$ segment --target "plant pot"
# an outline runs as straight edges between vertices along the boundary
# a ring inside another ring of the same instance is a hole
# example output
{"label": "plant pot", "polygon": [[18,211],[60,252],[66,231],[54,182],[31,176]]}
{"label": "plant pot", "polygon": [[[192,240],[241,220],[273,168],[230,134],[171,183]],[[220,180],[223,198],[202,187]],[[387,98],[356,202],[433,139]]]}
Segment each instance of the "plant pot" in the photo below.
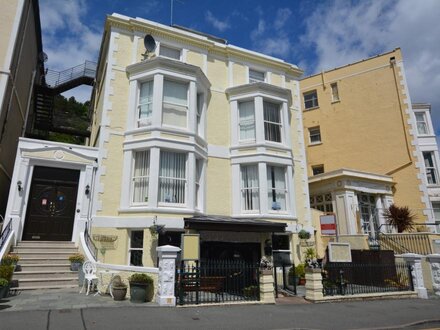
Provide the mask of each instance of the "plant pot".
{"label": "plant pot", "polygon": [[298,286],[299,285],[305,285],[306,283],[306,279],[304,278],[299,278]]}
{"label": "plant pot", "polygon": [[5,298],[8,296],[9,290],[9,285],[5,286],[0,287],[0,299]]}
{"label": "plant pot", "polygon": [[115,301],[121,301],[125,300],[125,299],[127,292],[127,287],[113,287],[111,288],[113,297]]}
{"label": "plant pot", "polygon": [[70,270],[73,271],[77,271],[81,268],[82,264],[83,263],[77,262],[72,262],[70,266]]}
{"label": "plant pot", "polygon": [[139,303],[148,302],[152,300],[153,296],[153,286],[147,283],[138,283],[130,282],[130,301],[134,303]]}

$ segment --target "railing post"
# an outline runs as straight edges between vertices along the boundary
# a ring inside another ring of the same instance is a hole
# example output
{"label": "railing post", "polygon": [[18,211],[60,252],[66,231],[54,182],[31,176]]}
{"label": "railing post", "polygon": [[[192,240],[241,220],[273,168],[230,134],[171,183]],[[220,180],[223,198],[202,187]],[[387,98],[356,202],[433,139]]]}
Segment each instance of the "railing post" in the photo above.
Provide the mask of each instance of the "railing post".
{"label": "railing post", "polygon": [[305,285],[306,290],[306,294],[305,298],[308,300],[315,301],[323,300],[324,296],[323,295],[323,289],[321,269],[319,268],[306,268],[306,287]]}
{"label": "railing post", "polygon": [[432,284],[433,290],[435,295],[440,296],[440,254],[429,254],[426,258],[430,265],[431,273]]}
{"label": "railing post", "polygon": [[181,250],[180,248],[168,245],[156,247],[156,251],[158,252],[159,264],[157,303],[161,306],[176,306],[176,300],[174,291],[175,285],[175,262],[177,257],[177,253]]}
{"label": "railing post", "polygon": [[407,253],[402,255],[403,258],[408,265],[411,266],[411,272],[413,283],[414,291],[416,291],[420,299],[428,299],[427,290],[424,286],[423,273],[422,269],[421,260],[422,256],[418,254],[411,253]]}
{"label": "railing post", "polygon": [[274,269],[275,271],[275,278],[276,276],[276,270],[274,267],[273,270],[265,269],[260,270],[260,280],[259,278],[260,284],[260,301],[267,304],[274,304],[275,302],[274,289]]}

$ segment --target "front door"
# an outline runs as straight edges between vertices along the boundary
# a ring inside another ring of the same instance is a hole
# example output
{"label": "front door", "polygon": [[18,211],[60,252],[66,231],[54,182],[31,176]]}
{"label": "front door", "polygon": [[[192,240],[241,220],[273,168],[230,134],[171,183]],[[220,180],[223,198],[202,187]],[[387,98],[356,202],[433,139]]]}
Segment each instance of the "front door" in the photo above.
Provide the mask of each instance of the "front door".
{"label": "front door", "polygon": [[368,234],[370,237],[375,238],[377,231],[379,227],[378,225],[377,208],[376,210],[375,195],[363,193],[358,195],[359,206],[360,212],[362,229],[364,234]]}
{"label": "front door", "polygon": [[31,186],[25,223],[23,236],[23,240],[65,241],[70,241],[72,237],[79,177],[80,172],[76,170],[72,170],[46,167],[35,167]]}

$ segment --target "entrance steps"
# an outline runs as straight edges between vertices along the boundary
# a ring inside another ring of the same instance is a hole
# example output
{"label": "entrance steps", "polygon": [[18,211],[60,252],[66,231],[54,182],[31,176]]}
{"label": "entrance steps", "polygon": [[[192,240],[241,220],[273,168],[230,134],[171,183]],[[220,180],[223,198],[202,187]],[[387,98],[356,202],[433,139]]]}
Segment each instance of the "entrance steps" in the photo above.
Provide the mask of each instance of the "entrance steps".
{"label": "entrance steps", "polygon": [[14,248],[12,252],[20,256],[19,266],[21,264],[21,271],[15,271],[13,275],[13,279],[18,281],[19,285],[18,290],[48,289],[69,288],[78,288],[78,272],[70,271],[70,263],[68,259],[71,254],[79,253],[73,242],[36,241],[21,241]]}

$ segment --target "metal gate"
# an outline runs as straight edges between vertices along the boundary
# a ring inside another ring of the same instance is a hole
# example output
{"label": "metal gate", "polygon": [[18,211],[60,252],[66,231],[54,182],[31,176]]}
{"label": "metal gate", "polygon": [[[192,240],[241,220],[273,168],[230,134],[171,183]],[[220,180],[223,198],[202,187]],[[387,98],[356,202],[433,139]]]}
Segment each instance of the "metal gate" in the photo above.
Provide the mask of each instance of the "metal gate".
{"label": "metal gate", "polygon": [[239,301],[258,301],[260,296],[259,271],[259,265],[245,262],[241,260],[207,260],[200,262],[195,260],[193,261],[181,261],[180,265],[176,269],[176,291],[177,304],[181,305],[209,303],[219,303]]}

